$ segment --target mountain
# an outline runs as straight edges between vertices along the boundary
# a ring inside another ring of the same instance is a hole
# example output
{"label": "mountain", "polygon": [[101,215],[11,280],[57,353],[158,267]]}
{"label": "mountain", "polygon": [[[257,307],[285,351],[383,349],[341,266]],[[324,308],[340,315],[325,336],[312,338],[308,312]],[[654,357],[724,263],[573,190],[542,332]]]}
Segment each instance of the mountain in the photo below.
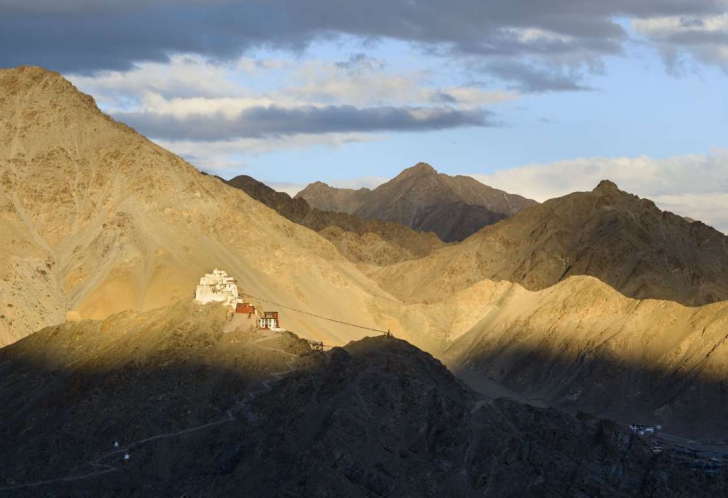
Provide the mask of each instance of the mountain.
{"label": "mountain", "polygon": [[655,456],[646,442],[612,422],[523,405],[513,400],[483,398],[456,379],[438,360],[403,341],[388,337],[367,338],[324,353],[311,350],[307,343],[290,334],[264,335],[257,331],[240,329],[224,334],[226,310],[220,305],[199,306],[188,301],[145,313],[125,312],[101,321],[86,321],[49,327],[0,351],[0,432],[4,444],[0,446],[0,493],[10,496],[266,496],[512,496],[717,496],[726,485],[725,476],[693,471],[669,452]]}
{"label": "mountain", "polygon": [[363,218],[399,222],[419,231],[434,231],[443,241],[450,242],[463,240],[485,226],[493,224],[519,211],[537,204],[536,202],[489,187],[470,177],[440,174],[428,164],[420,163],[404,171],[394,179],[372,190],[362,189],[357,191],[336,189],[319,182],[310,185],[297,194],[296,198],[306,199],[313,208],[343,211]]}
{"label": "mountain", "polygon": [[[166,308],[177,303],[187,306],[199,277],[216,267],[227,270],[260,307],[279,310],[283,327],[302,337],[340,346],[385,329],[440,358],[478,390],[505,393],[531,402],[600,414],[621,422],[655,420],[683,436],[727,438],[725,334],[726,302],[690,309],[672,301],[630,299],[597,278],[577,275],[599,270],[608,283],[611,273],[630,276],[624,281],[647,290],[671,289],[678,295],[719,295],[724,237],[700,222],[689,223],[605,182],[593,192],[578,193],[524,210],[456,246],[446,247],[418,260],[362,271],[322,236],[283,217],[238,189],[196,171],[192,166],[100,112],[90,99],[57,74],[34,67],[0,71],[0,256],[0,334],[9,343],[49,324],[53,327],[0,352],[0,396],[14,397],[0,423],[13,418],[11,436],[15,442],[30,434],[63,434],[79,410],[74,385],[88,394],[83,410],[102,410],[117,391],[94,399],[94,385],[106,390],[107,366],[122,365],[119,383],[129,379],[135,387],[165,365],[165,356],[189,352],[188,365],[164,376],[139,410],[154,410],[155,400],[164,416],[125,418],[102,434],[106,441],[128,424],[128,439],[175,431],[210,420],[199,414],[218,389],[215,351],[228,345],[222,338],[194,334],[208,330],[194,319],[176,320],[190,313],[212,323],[222,318],[194,308]],[[69,442],[37,440],[23,461],[53,461],[41,475],[19,475],[24,479],[42,479],[77,459],[53,456]],[[149,470],[187,469],[194,459],[207,458],[203,450],[167,448],[188,463],[160,459],[150,463]],[[519,276],[524,264],[540,279],[522,281],[544,285],[536,292],[505,280],[491,268],[512,269],[503,275]],[[98,443],[74,436],[76,456],[96,455]],[[228,369],[255,367],[257,357],[241,356]],[[81,380],[65,372],[76,368],[103,372]],[[339,231],[343,243],[359,244],[353,233],[329,226],[324,231]],[[304,391],[325,397],[327,385],[314,383]],[[100,354],[94,352],[110,339],[126,340]],[[73,433],[77,435],[92,411],[85,411]],[[71,470],[78,475],[92,471],[80,463]],[[563,255],[569,255],[573,270],[564,272]],[[83,321],[62,324],[67,312]],[[191,409],[183,400],[192,395],[199,408]],[[246,336],[223,335],[231,340],[247,341]],[[3,453],[3,461],[14,461],[15,453]],[[134,405],[124,393],[118,403]],[[611,283],[626,295],[630,287]],[[199,392],[176,391],[180,384]],[[165,410],[167,395],[177,400]],[[310,377],[296,377],[303,387]],[[200,371],[187,368],[201,361]],[[284,459],[286,469],[296,465]]]}
{"label": "mountain", "polygon": [[701,222],[689,222],[679,216],[659,210],[651,201],[621,191],[611,182],[603,181],[592,192],[579,192],[551,200],[518,213],[498,224],[487,228],[457,246],[447,247],[413,264],[405,262],[379,271],[377,278],[382,287],[402,299],[415,302],[440,300],[483,279],[504,280],[518,283],[531,290],[544,289],[574,275],[592,275],[629,297],[672,300],[692,307],[728,299],[728,237]]}
{"label": "mountain", "polygon": [[226,183],[245,192],[254,199],[273,209],[279,214],[293,222],[314,230],[334,244],[345,257],[355,263],[362,263],[380,266],[420,258],[444,246],[435,234],[427,232],[418,232],[398,223],[375,220],[366,220],[344,213],[312,209],[304,198],[293,199],[286,193],[278,192],[249,176],[241,175],[230,180]]}
{"label": "mountain", "polygon": [[324,211],[330,211],[354,214],[372,191],[367,188],[356,189],[334,188],[320,181],[309,184],[303,191],[298,193],[295,197],[304,199],[314,208]]}
{"label": "mountain", "polygon": [[[188,163],[102,113],[91,97],[83,94],[59,74],[35,67],[0,70],[0,234],[0,345],[11,343],[45,326],[63,322],[69,310],[75,317],[100,319],[122,310],[149,310],[190,297],[200,277],[218,266],[237,278],[242,291],[273,302],[281,302],[321,315],[379,328],[369,308],[377,298],[390,299],[318,234],[288,221],[244,193],[198,171]],[[360,330],[323,322],[315,326],[294,314],[282,318],[300,334],[339,343],[365,335]]]}

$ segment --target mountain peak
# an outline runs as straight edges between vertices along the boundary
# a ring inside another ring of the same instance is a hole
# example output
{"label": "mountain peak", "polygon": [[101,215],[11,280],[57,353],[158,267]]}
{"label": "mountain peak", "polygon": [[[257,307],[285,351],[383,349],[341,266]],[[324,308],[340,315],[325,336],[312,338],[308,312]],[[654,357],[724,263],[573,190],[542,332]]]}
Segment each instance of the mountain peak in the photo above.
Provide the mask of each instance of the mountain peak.
{"label": "mountain peak", "polygon": [[400,173],[399,177],[405,177],[417,175],[437,175],[438,173],[432,166],[428,164],[423,162],[418,162],[415,166],[408,168],[404,170]]}
{"label": "mountain peak", "polygon": [[619,191],[619,187],[613,182],[607,179],[601,181],[600,182],[594,190],[595,191],[604,191],[602,192],[611,191]]}

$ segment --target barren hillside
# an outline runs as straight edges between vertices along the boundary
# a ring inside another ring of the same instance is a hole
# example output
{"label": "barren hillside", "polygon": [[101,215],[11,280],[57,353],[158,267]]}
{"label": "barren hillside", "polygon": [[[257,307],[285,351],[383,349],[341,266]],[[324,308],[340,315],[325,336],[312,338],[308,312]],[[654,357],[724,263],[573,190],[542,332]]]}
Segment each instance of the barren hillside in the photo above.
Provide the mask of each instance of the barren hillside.
{"label": "barren hillside", "polygon": [[509,399],[489,400],[463,385],[437,360],[403,341],[389,337],[368,338],[325,353],[311,351],[306,343],[289,334],[265,336],[253,329],[223,333],[226,311],[221,305],[201,306],[187,302],[141,314],[127,312],[101,320],[52,326],[0,351],[0,438],[0,494],[12,496],[290,496],[482,496],[487,490],[499,496],[565,496],[576,490],[587,496],[714,496],[725,483],[725,477],[693,473],[669,454],[653,455],[647,443],[615,424],[583,415],[578,419],[557,411],[531,407]]}
{"label": "barren hillside", "polygon": [[494,226],[487,227],[459,245],[445,248],[413,264],[407,262],[379,271],[376,278],[385,289],[403,299],[415,302],[441,300],[484,279],[512,281],[532,290],[544,289],[573,275],[592,275],[630,297],[670,300],[693,306],[728,299],[728,237],[701,222],[690,223],[679,216],[659,210],[651,201],[621,191],[612,182],[604,181],[591,192],[577,192],[527,209]]}
{"label": "barren hillside", "polygon": [[[255,296],[373,327],[377,325],[367,310],[374,296],[384,294],[342,257],[332,245],[313,232],[288,221],[250,197],[212,177],[202,175],[189,164],[99,111],[92,98],[79,92],[59,74],[33,67],[0,70],[0,231],[5,235],[0,238],[0,345],[10,343],[44,326],[63,322],[67,310],[77,310],[82,318],[102,318],[125,309],[147,310],[190,297],[200,276],[218,266],[237,278],[242,290]],[[356,329],[348,330],[320,323],[315,327],[291,314],[284,316],[284,325],[339,343],[361,335]]]}

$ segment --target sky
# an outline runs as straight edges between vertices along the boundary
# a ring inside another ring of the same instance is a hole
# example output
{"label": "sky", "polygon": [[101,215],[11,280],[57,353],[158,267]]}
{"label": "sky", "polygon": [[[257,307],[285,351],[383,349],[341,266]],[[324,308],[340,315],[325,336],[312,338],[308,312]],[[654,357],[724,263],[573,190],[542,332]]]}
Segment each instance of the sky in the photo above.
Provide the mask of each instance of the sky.
{"label": "sky", "polygon": [[615,181],[622,189],[654,200],[660,207],[701,220],[728,232],[728,0],[370,0],[366,2],[327,0],[0,0],[0,68],[35,64],[58,71],[96,99],[100,108],[202,169],[226,178],[245,173],[291,194],[317,179],[341,187],[375,186],[422,160],[444,173],[470,175],[490,185],[541,201],[577,190],[591,190],[604,177]]}

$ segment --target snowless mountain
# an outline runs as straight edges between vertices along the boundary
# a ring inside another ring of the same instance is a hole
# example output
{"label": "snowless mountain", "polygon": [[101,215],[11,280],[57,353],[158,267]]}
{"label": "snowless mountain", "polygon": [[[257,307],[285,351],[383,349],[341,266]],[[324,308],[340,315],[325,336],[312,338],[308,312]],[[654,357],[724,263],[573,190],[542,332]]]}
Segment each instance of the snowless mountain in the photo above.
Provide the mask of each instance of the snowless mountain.
{"label": "snowless mountain", "polygon": [[313,208],[345,212],[367,219],[399,222],[419,231],[434,231],[443,241],[450,242],[463,240],[485,226],[491,225],[513,214],[537,203],[531,200],[495,189],[466,176],[451,176],[439,173],[427,163],[419,163],[413,167],[407,169],[390,181],[372,190],[337,189],[320,182],[313,183],[297,194],[295,198],[304,198]]}

